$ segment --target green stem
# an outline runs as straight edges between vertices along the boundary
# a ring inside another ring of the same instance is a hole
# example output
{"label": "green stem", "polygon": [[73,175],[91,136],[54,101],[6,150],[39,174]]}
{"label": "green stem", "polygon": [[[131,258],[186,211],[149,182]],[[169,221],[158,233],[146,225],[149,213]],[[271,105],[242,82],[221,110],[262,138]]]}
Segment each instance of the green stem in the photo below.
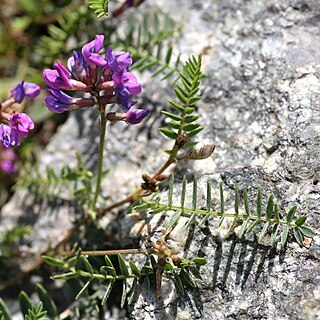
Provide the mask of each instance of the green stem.
{"label": "green stem", "polygon": [[100,110],[100,136],[99,151],[98,168],[97,177],[96,188],[94,198],[91,207],[92,211],[96,209],[96,204],[98,197],[100,193],[100,188],[102,176],[103,162],[104,148],[105,140],[106,126],[107,120],[105,116],[105,107],[101,105]]}

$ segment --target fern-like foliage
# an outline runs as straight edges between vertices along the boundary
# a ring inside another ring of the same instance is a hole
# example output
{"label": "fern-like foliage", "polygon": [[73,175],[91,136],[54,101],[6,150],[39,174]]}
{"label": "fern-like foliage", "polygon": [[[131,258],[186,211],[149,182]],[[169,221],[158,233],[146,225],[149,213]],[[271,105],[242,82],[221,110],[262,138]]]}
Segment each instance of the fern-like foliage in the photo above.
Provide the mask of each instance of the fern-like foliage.
{"label": "fern-like foliage", "polygon": [[[133,14],[129,16],[128,24],[124,31],[118,33],[117,30],[108,20],[104,22],[104,29],[108,32],[108,37],[113,48],[122,50],[129,51],[135,62],[132,67],[141,71],[152,69],[154,77],[162,73],[162,79],[168,78],[179,71],[180,63],[180,55],[174,55],[171,43],[174,35],[179,33],[180,29],[169,15],[156,13],[152,15],[145,15],[140,19]],[[80,47],[83,40],[82,33],[90,24],[95,29],[93,18],[81,5],[77,10],[67,10],[58,18],[57,23],[49,25],[48,30],[48,35],[41,38],[35,50],[36,54],[36,62],[46,65],[50,65],[59,57],[65,54],[69,54],[70,49],[75,49]],[[90,7],[95,10],[99,17],[107,13],[107,0],[89,0]],[[74,48],[70,48],[70,38],[74,39]]]}
{"label": "fern-like foliage", "polygon": [[296,208],[295,206],[281,215],[278,206],[274,201],[272,194],[268,199],[266,208],[263,210],[262,201],[262,193],[259,189],[255,208],[250,208],[247,190],[243,189],[243,204],[244,210],[240,212],[240,192],[237,187],[235,191],[234,212],[229,212],[225,211],[225,203],[222,185],[220,183],[220,210],[212,210],[212,197],[211,182],[207,180],[206,209],[197,209],[197,182],[195,177],[193,181],[192,208],[184,205],[186,197],[186,178],[183,179],[180,204],[173,204],[174,178],[172,174],[170,181],[168,195],[168,199],[166,203],[159,202],[158,200],[142,200],[146,202],[133,208],[134,211],[140,212],[145,211],[151,214],[159,213],[174,212],[174,213],[168,225],[174,226],[182,215],[189,218],[187,226],[196,221],[197,216],[202,217],[198,223],[200,227],[210,218],[214,218],[217,222],[216,226],[220,227],[225,218],[232,219],[227,234],[232,233],[237,226],[239,231],[237,233],[239,238],[252,231],[256,226],[262,226],[258,236],[258,242],[261,243],[265,237],[267,233],[271,234],[270,243],[274,246],[279,240],[283,247],[288,240],[288,236],[291,232],[296,240],[302,247],[304,237],[312,238],[317,234],[309,227],[305,224],[307,217],[303,215],[295,218]]}
{"label": "fern-like foliage", "polygon": [[[47,166],[45,172],[40,171],[39,166],[29,166],[28,164],[20,174],[19,178],[14,188],[15,190],[22,189],[28,189],[37,196],[40,201],[46,198],[50,200],[61,197],[61,192],[65,192],[66,187],[70,190],[74,190],[73,194],[78,200],[78,205],[85,205],[90,203],[94,193],[96,183],[96,179],[91,171],[86,170],[84,164],[78,154],[78,163],[76,169],[69,166],[65,166],[58,172],[49,166]],[[103,175],[104,176],[108,175],[109,170],[104,170]]]}
{"label": "fern-like foliage", "polygon": [[97,18],[99,18],[103,16],[108,16],[108,0],[88,0],[89,7],[94,11],[97,16]]}
{"label": "fern-like foliage", "polygon": [[[173,111],[161,111],[166,116],[168,128],[159,128],[160,132],[168,138],[177,141],[171,150],[166,150],[165,152],[170,155],[175,155],[177,150],[193,147],[199,142],[195,141],[192,141],[195,136],[204,129],[197,121],[199,116],[195,114],[195,103],[201,99],[199,92],[200,88],[200,80],[202,76],[201,69],[201,55],[197,58],[193,57],[184,64],[183,69],[179,74],[179,83],[176,84],[174,90],[178,101],[170,100],[169,103],[173,107]],[[183,158],[190,159],[202,159],[208,150],[202,149],[184,156]]]}
{"label": "fern-like foliage", "polygon": [[[66,261],[46,256],[43,257],[46,263],[52,266],[68,269],[68,272],[51,277],[54,279],[63,279],[68,280],[74,278],[86,279],[81,289],[75,297],[76,300],[86,295],[88,288],[92,285],[94,281],[99,281],[105,283],[105,292],[100,304],[105,303],[109,297],[113,287],[117,281],[122,281],[121,309],[127,301],[128,306],[135,301],[140,291],[139,287],[142,283],[148,290],[158,285],[155,278],[159,265],[151,254],[148,260],[140,269],[131,259],[127,263],[119,253],[117,256],[118,267],[115,267],[108,255],[105,255],[105,264],[98,270],[90,263],[88,258],[82,254],[80,249],[75,257],[70,258]],[[165,264],[162,268],[164,276],[172,279],[180,292],[184,293],[188,286],[196,287],[199,280],[202,281],[198,268],[206,263],[205,258],[195,258],[191,261],[183,258],[177,266],[168,261]],[[130,290],[127,289],[130,281]]]}
{"label": "fern-like foliage", "polygon": [[151,69],[154,77],[160,74],[162,75],[162,80],[166,79],[177,73],[179,71],[180,63],[180,54],[173,58],[173,48],[170,42],[175,34],[180,32],[173,19],[168,14],[164,15],[157,13],[150,15],[144,15],[142,19],[138,19],[134,14],[130,15],[125,35],[122,33],[117,33],[116,35],[112,40],[113,45],[127,51],[129,51],[135,62],[131,69],[136,69],[140,71]]}
{"label": "fern-like foliage", "polygon": [[83,29],[93,18],[89,15],[80,7],[79,9],[70,11],[66,9],[58,18],[56,24],[50,24],[48,27],[48,35],[42,36],[39,41],[35,48],[35,52],[36,54],[35,59],[38,64],[46,65],[50,65],[60,56],[64,54],[69,54],[70,49],[67,45],[69,40],[72,36],[76,36],[78,32],[81,32],[81,28]]}
{"label": "fern-like foliage", "polygon": [[[63,267],[69,269],[69,272],[51,277],[54,279],[63,279],[68,280],[74,278],[87,279],[75,298],[76,300],[86,295],[87,290],[94,281],[97,280],[103,281],[106,285],[106,290],[101,302],[103,304],[106,302],[116,281],[119,280],[123,282],[123,288],[121,298],[121,307],[123,307],[128,295],[128,304],[132,303],[134,295],[137,293],[136,291],[138,283],[138,279],[147,278],[153,274],[153,270],[151,266],[143,266],[140,270],[131,260],[129,263],[129,268],[121,255],[117,255],[118,259],[119,268],[118,272],[110,259],[106,254],[105,259],[105,265],[100,267],[100,270],[96,271],[86,256],[78,254],[77,257],[69,259],[65,262],[62,260],[55,259],[48,257],[44,257],[45,262],[50,265]],[[127,280],[133,279],[131,290],[128,294],[127,290]],[[150,279],[147,279],[146,282],[150,282]]]}
{"label": "fern-like foliage", "polygon": [[[58,318],[57,310],[56,306],[51,297],[46,290],[41,284],[37,284],[36,289],[40,301],[38,305],[35,305],[31,300],[29,296],[22,290],[19,295],[19,299],[20,309],[24,319],[27,320],[35,320],[46,319],[57,320]],[[0,320],[12,320],[13,318],[10,313],[8,308],[4,301],[0,297]]]}

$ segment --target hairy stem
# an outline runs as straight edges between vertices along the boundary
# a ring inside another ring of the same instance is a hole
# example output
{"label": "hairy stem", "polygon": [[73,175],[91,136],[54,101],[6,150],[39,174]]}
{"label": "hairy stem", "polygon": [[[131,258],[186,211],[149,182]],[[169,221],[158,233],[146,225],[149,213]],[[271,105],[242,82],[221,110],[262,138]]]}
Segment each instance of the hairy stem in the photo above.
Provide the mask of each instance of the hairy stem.
{"label": "hairy stem", "polygon": [[100,192],[101,178],[102,178],[103,164],[104,148],[105,140],[106,126],[107,120],[105,116],[105,106],[101,106],[100,109],[100,136],[99,151],[98,168],[97,177],[96,188],[94,197],[93,201],[91,205],[91,209],[95,210],[96,208],[96,203]]}

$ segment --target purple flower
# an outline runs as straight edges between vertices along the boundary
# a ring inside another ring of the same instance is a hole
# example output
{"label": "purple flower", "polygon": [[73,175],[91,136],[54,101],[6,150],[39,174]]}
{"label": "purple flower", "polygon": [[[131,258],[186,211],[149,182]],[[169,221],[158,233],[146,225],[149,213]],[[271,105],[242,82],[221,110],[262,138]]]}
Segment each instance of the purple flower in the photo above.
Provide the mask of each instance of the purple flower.
{"label": "purple flower", "polygon": [[121,69],[125,69],[122,71],[127,71],[129,66],[131,66],[133,61],[129,52],[116,51],[112,51],[112,48],[109,46],[107,49],[105,56],[106,66],[108,66],[112,71],[113,72],[117,72],[121,70]]}
{"label": "purple flower", "polygon": [[46,97],[45,100],[47,108],[52,112],[56,113],[60,113],[74,109],[78,109],[75,106],[79,108],[86,107],[90,107],[94,106],[95,102],[93,99],[87,98],[74,98],[70,96],[59,90],[48,89],[47,91],[49,92],[50,96]]}
{"label": "purple flower", "polygon": [[103,48],[104,36],[102,35],[96,35],[95,40],[94,40],[83,46],[82,51],[82,53],[88,65],[91,67],[101,66],[101,67],[106,65],[106,61],[97,53]]}
{"label": "purple flower", "polygon": [[35,98],[40,92],[40,87],[37,85],[33,83],[21,81],[20,83],[11,90],[12,95],[16,102],[21,103],[23,100],[25,96],[27,96],[31,98]]}
{"label": "purple flower", "polygon": [[109,45],[108,47],[105,56],[106,63],[106,67],[108,67],[110,68],[112,72],[116,72],[118,69],[118,64],[117,60],[112,51],[112,49]]}
{"label": "purple flower", "polygon": [[53,66],[54,66],[55,70],[49,69],[45,69],[43,73],[44,79],[48,86],[49,86],[54,89],[60,90],[61,89],[71,90],[75,88],[74,87],[70,80],[71,80],[71,76],[68,70],[62,65],[58,62],[55,62]]}
{"label": "purple flower", "polygon": [[23,100],[25,96],[25,91],[23,87],[24,81],[21,81],[18,85],[14,87],[11,91],[13,97],[16,102],[21,103]]}
{"label": "purple flower", "polygon": [[118,101],[121,105],[123,110],[126,111],[128,111],[131,107],[137,103],[137,101],[135,101],[131,100],[130,94],[126,88],[122,87],[117,91]]}
{"label": "purple flower", "polygon": [[124,69],[121,69],[121,70],[113,75],[114,85],[116,89],[116,95],[117,93],[119,103],[121,104],[124,111],[126,111],[130,109],[136,102],[137,101],[132,101],[130,98],[130,94],[136,95],[140,93],[141,91],[141,85],[133,74],[129,72],[124,72]]}
{"label": "purple flower", "polygon": [[85,80],[89,72],[88,66],[83,55],[80,51],[75,51],[77,50],[73,51],[73,57],[69,58],[68,61],[68,67],[69,69],[75,77],[79,80]]}
{"label": "purple flower", "polygon": [[5,147],[14,146],[20,146],[20,137],[26,138],[28,136],[28,132],[34,128],[34,124],[28,115],[24,113],[20,114],[12,114],[8,121],[9,121],[9,125],[4,124],[0,124],[0,139],[3,143]]}
{"label": "purple flower", "polygon": [[117,58],[117,62],[120,67],[127,68],[131,66],[133,62],[133,61],[129,52],[115,51],[114,50],[114,54]]}
{"label": "purple flower", "polygon": [[[123,73],[128,72],[128,68],[132,63],[132,59],[129,52],[116,51],[112,51],[112,48],[109,46],[107,49],[105,56],[106,65],[103,68],[103,76],[100,80],[100,82],[103,82],[110,81],[116,77],[116,79],[117,83],[115,83],[115,87],[121,87],[122,85],[123,77]],[[119,72],[120,74],[119,75],[115,75]]]}
{"label": "purple flower", "polygon": [[37,85],[33,83],[29,82],[24,82],[24,83],[23,87],[25,91],[25,95],[33,99],[34,98],[38,96],[40,92],[40,86]]}
{"label": "purple flower", "polygon": [[34,124],[31,119],[27,114],[23,113],[19,114],[12,114],[12,115],[9,119],[10,124],[11,128],[17,131],[19,135],[25,138],[28,136],[28,132],[34,128]]}
{"label": "purple flower", "polygon": [[20,144],[20,138],[17,130],[9,126],[4,124],[0,124],[0,139],[5,147],[14,146],[19,146]]}
{"label": "purple flower", "polygon": [[133,109],[135,110],[130,110],[126,113],[125,120],[128,124],[136,124],[140,123],[143,119],[149,115],[150,111],[149,109]]}
{"label": "purple flower", "polygon": [[51,96],[49,96],[45,98],[46,108],[47,106],[48,110],[54,113],[61,113],[69,110],[70,109],[70,105],[68,104],[64,104],[62,103],[58,100]]}
{"label": "purple flower", "polygon": [[57,113],[61,113],[65,111],[68,111],[75,102],[77,98],[72,98],[72,97],[59,90],[48,89],[47,91],[49,92],[50,96],[46,97],[45,100],[47,108],[52,112]]}
{"label": "purple flower", "polygon": [[136,95],[140,93],[141,93],[141,85],[133,74],[129,72],[124,72],[124,69],[121,69],[120,71],[114,74],[113,78],[115,86],[115,88],[119,88],[123,87],[127,89],[130,94]]}
{"label": "purple flower", "polygon": [[0,147],[0,167],[3,172],[8,173],[15,173],[17,170],[17,166],[16,162],[17,158],[17,154],[10,148],[6,148],[2,147],[1,149]]}
{"label": "purple flower", "polygon": [[127,88],[130,93],[131,94],[136,95],[141,93],[141,84],[139,83],[138,82],[137,78],[131,73],[130,72],[126,72],[123,76],[123,86]]}
{"label": "purple flower", "polygon": [[[137,102],[130,99],[130,94],[135,95],[141,93],[141,85],[136,78],[132,73],[128,72],[128,68],[132,63],[132,59],[129,52],[112,51],[111,47],[108,47],[105,58],[107,63],[104,69],[104,81],[108,81],[108,78],[111,77],[114,83],[114,88],[116,89],[117,101],[121,104],[124,111],[127,111]],[[101,84],[100,87],[104,87]]]}

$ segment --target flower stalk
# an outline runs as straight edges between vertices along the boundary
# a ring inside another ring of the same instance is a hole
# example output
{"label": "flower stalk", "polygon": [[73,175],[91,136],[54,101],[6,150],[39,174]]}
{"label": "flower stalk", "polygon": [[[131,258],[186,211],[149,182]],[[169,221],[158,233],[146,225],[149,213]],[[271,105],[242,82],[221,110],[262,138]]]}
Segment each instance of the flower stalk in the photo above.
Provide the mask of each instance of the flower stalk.
{"label": "flower stalk", "polygon": [[99,149],[98,166],[97,179],[95,192],[93,200],[91,207],[92,210],[96,210],[96,205],[99,194],[100,193],[103,167],[104,148],[105,142],[106,129],[107,119],[105,115],[105,105],[100,105],[99,109],[100,113],[100,136]]}

